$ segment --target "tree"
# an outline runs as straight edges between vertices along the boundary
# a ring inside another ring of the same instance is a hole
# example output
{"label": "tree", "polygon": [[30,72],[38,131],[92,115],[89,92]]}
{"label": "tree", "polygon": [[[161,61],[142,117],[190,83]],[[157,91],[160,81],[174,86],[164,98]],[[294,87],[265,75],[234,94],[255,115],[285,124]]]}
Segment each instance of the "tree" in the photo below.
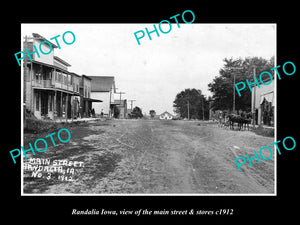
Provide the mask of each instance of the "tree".
{"label": "tree", "polygon": [[203,112],[204,114],[204,118],[208,118],[209,112],[208,106],[208,102],[205,98],[204,95],[201,94],[201,90],[197,90],[193,88],[194,89],[186,89],[177,94],[173,103],[173,107],[175,108],[175,112],[179,114],[181,118],[199,119],[203,119]]}
{"label": "tree", "polygon": [[153,119],[154,118],[156,114],[155,110],[150,110],[149,113],[151,118]]}
{"label": "tree", "polygon": [[241,97],[236,93],[236,89],[233,89],[234,85],[234,75],[235,77],[235,83],[243,81],[244,83],[247,78],[251,82],[253,82],[253,76],[254,66],[256,69],[256,77],[259,77],[259,74],[264,71],[268,71],[275,75],[269,70],[274,67],[274,57],[272,57],[268,60],[262,58],[254,57],[248,57],[244,59],[238,58],[240,59],[231,59],[224,58],[224,67],[219,70],[219,76],[216,76],[210,84],[208,84],[208,88],[213,94],[212,98],[213,98],[212,108],[215,110],[233,110],[233,91],[235,94],[235,109],[238,110],[250,111],[251,107],[251,91],[247,88],[241,91]]}
{"label": "tree", "polygon": [[132,111],[131,113],[131,117],[134,118],[142,118],[143,117],[142,110],[138,107],[136,106]]}

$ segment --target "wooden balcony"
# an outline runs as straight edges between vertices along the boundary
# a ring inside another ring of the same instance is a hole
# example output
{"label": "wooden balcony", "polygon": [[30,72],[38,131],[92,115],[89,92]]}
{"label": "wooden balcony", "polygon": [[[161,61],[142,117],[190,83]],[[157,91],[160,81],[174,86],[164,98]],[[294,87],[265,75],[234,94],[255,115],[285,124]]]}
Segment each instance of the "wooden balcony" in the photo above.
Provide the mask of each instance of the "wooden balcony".
{"label": "wooden balcony", "polygon": [[36,87],[45,88],[52,88],[55,86],[52,84],[52,80],[48,79],[46,80],[32,80],[32,86]]}
{"label": "wooden balcony", "polygon": [[56,88],[61,89],[72,92],[74,91],[73,85],[69,84],[64,84],[60,82],[51,80],[52,79],[47,79],[45,80],[32,80],[32,85],[33,87],[48,88]]}

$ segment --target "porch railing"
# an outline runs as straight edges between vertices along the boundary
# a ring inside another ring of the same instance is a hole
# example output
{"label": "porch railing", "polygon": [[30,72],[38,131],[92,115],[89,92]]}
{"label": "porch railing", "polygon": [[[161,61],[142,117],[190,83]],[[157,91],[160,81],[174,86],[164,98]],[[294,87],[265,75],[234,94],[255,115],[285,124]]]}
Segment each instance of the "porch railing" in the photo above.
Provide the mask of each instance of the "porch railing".
{"label": "porch railing", "polygon": [[33,80],[32,86],[33,85],[34,87],[49,88],[58,88],[66,90],[71,91],[73,92],[74,88],[73,85],[69,84],[67,84],[67,85],[60,82],[54,81],[50,79],[45,79],[47,80]]}

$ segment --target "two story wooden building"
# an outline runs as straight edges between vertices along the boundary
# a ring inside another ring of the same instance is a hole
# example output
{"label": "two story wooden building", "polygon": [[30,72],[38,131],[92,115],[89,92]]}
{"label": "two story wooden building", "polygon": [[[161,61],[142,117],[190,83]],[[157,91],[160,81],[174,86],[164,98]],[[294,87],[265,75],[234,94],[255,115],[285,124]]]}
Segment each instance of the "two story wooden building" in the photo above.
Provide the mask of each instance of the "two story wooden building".
{"label": "two story wooden building", "polygon": [[114,95],[116,92],[115,81],[114,76],[89,76],[90,79],[91,77],[91,97],[94,99],[102,100],[101,104],[98,102],[94,102],[92,106],[95,110],[96,115],[101,115],[102,112],[105,117],[113,117],[114,111],[114,109],[116,106],[114,99]]}
{"label": "two story wooden building", "polygon": [[[38,34],[34,33],[33,32],[32,37],[25,37],[25,40],[23,44],[24,52],[26,48],[30,52],[34,51],[34,45],[39,46],[41,42],[48,41],[52,46],[52,51],[48,54],[39,54],[39,56],[35,53],[31,55],[32,60],[29,60],[28,56],[24,57],[23,68],[24,74],[23,97],[25,105],[25,110],[33,114],[36,118],[41,119],[73,118],[86,116],[90,116],[91,108],[91,103],[86,103],[93,101],[90,97],[91,87],[91,79],[86,76],[80,76],[75,73],[69,72],[68,69],[71,65],[64,60],[54,55],[54,51],[57,46]],[[44,51],[49,53],[50,49],[48,45],[43,45]],[[102,100],[94,100],[100,102]]]}

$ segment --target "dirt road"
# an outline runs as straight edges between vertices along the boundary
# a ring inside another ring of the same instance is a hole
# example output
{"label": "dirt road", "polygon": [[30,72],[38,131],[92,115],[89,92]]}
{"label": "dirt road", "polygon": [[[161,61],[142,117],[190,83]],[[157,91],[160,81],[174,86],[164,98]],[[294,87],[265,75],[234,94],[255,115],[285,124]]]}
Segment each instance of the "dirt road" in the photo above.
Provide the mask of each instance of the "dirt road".
{"label": "dirt road", "polygon": [[248,163],[242,166],[243,171],[239,172],[235,164],[235,158],[248,154],[254,156],[253,150],[257,151],[263,146],[268,146],[273,142],[273,138],[259,136],[249,131],[240,132],[219,128],[214,124],[186,121],[131,120],[114,120],[110,121],[96,121],[90,122],[83,126],[73,126],[68,128],[73,136],[69,143],[60,143],[55,147],[51,147],[43,153],[39,153],[35,158],[48,159],[50,162],[49,166],[54,166],[54,161],[61,160],[82,162],[83,166],[69,166],[63,163],[64,174],[60,171],[51,172],[47,171],[40,171],[42,177],[32,176],[33,171],[29,169],[24,169],[24,193],[73,194],[125,194],[129,193],[140,194],[148,193],[157,194],[223,194],[240,193],[244,194],[269,193],[274,193],[274,158],[267,161],[261,160],[260,164],[253,160],[254,167],[250,167]]}

